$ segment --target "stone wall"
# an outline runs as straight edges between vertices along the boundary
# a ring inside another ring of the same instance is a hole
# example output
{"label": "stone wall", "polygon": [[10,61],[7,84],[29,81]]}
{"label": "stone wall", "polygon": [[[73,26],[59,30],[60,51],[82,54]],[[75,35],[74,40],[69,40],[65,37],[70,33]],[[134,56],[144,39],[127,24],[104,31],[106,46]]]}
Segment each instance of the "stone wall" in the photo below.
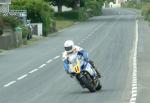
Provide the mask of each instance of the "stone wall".
{"label": "stone wall", "polygon": [[14,32],[8,32],[4,33],[1,37],[0,35],[0,49],[8,49],[15,48],[21,45],[22,43],[22,32],[21,31],[18,31]]}

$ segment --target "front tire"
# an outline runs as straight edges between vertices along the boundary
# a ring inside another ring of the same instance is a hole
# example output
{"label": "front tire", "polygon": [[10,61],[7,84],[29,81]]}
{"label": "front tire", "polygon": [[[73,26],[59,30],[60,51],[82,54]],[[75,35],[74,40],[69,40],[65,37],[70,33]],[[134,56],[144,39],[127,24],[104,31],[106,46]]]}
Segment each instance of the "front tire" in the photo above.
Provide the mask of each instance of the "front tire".
{"label": "front tire", "polygon": [[80,81],[84,84],[86,88],[88,88],[90,92],[95,92],[96,90],[96,89],[92,82],[91,83],[91,78],[87,73],[87,75],[82,77],[81,79],[80,77]]}
{"label": "front tire", "polygon": [[97,88],[96,86],[96,90],[101,90],[102,88],[102,86],[99,81]]}

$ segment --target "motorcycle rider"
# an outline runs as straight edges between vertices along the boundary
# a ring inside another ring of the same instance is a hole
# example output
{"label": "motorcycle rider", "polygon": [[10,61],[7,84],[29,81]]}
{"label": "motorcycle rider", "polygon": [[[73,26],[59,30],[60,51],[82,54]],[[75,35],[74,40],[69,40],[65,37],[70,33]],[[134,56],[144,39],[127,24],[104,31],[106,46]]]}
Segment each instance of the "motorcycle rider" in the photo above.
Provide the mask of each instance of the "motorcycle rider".
{"label": "motorcycle rider", "polygon": [[94,68],[97,73],[97,75],[100,79],[101,76],[97,69],[96,68],[93,61],[89,60],[88,57],[88,53],[82,48],[79,46],[73,44],[75,43],[71,40],[66,40],[64,44],[64,48],[65,50],[62,55],[63,60],[64,64],[64,68],[67,73],[70,74],[69,69],[69,65],[67,64],[71,63],[69,61],[69,57],[76,54],[76,52],[78,56],[79,55],[83,57],[85,61],[90,63],[92,67],[93,70]]}

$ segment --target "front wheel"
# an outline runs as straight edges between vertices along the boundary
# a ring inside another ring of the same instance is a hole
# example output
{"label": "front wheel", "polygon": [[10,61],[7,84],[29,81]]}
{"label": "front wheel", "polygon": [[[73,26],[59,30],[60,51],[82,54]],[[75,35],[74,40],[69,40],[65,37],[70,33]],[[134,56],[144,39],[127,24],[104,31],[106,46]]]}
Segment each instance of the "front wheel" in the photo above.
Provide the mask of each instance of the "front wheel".
{"label": "front wheel", "polygon": [[92,82],[91,83],[91,78],[87,73],[87,75],[82,77],[81,79],[80,77],[80,81],[84,84],[86,88],[88,88],[90,92],[95,92],[96,90],[96,89]]}
{"label": "front wheel", "polygon": [[99,81],[97,88],[96,86],[96,90],[101,90],[102,88],[102,86]]}

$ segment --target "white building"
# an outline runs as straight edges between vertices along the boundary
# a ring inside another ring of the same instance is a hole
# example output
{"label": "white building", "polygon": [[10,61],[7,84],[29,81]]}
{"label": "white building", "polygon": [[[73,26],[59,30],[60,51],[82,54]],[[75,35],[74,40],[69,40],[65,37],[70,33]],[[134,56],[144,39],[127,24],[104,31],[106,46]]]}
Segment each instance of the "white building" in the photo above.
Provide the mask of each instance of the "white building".
{"label": "white building", "polygon": [[119,4],[120,4],[127,1],[128,0],[115,0],[116,2],[114,3]]}
{"label": "white building", "polygon": [[0,0],[0,13],[4,13],[9,12],[9,5],[11,4],[11,0]]}

